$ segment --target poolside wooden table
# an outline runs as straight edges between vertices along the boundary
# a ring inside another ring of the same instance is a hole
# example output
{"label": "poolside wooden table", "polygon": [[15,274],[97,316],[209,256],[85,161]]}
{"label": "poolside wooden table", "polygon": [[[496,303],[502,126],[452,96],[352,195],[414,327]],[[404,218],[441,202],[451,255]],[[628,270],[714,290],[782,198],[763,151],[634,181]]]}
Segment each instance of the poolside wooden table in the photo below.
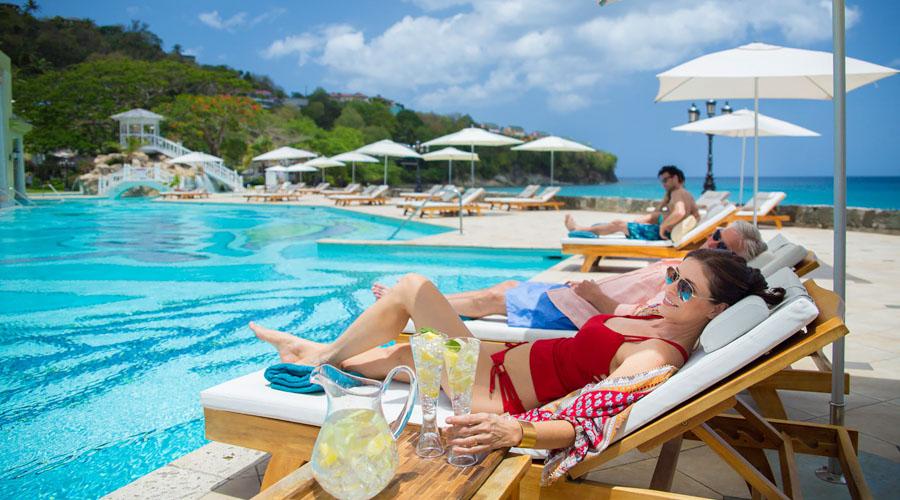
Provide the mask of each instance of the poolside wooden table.
{"label": "poolside wooden table", "polygon": [[[507,455],[507,450],[494,450],[477,465],[464,468],[455,467],[446,463],[446,455],[433,459],[422,459],[415,454],[415,445],[418,438],[418,427],[408,426],[398,441],[399,462],[394,478],[375,498],[379,499],[396,498],[499,499],[519,499],[518,485],[526,473],[531,462],[530,457],[521,455]],[[331,498],[313,478],[311,463],[307,463],[256,496],[256,500],[297,499],[314,499]]]}

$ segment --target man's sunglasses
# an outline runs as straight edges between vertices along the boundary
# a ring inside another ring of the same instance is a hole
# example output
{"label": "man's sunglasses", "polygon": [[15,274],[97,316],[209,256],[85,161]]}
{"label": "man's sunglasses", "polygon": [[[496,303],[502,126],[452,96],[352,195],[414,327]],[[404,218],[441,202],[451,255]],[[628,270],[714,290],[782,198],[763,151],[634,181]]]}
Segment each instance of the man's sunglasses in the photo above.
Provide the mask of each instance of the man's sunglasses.
{"label": "man's sunglasses", "polygon": [[719,302],[715,299],[710,297],[706,297],[696,294],[693,284],[685,279],[681,278],[677,268],[669,266],[666,271],[666,284],[669,285],[676,282],[677,294],[682,302],[687,302],[696,297],[705,300],[712,302]]}
{"label": "man's sunglasses", "polygon": [[730,250],[726,244],[722,239],[722,234],[721,229],[716,229],[712,235],[712,239],[717,242],[716,249],[725,250]]}

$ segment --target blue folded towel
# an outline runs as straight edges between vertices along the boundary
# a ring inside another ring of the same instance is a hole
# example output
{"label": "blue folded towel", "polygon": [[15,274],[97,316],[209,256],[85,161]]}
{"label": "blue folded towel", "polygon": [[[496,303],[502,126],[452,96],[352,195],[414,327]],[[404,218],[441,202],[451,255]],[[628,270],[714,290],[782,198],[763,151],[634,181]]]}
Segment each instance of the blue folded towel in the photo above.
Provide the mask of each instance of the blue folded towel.
{"label": "blue folded towel", "polygon": [[273,389],[296,393],[302,393],[307,394],[324,392],[324,390],[320,385],[310,382],[309,378],[314,367],[306,365],[301,365],[289,363],[281,363],[269,367],[265,371],[264,376],[270,383]]}
{"label": "blue folded towel", "polygon": [[[311,394],[324,392],[323,386],[310,382],[310,375],[315,367],[290,363],[280,363],[269,367],[264,371],[264,376],[270,383],[270,387],[277,390],[296,393]],[[338,383],[345,382],[347,386],[355,384],[350,380],[343,381],[336,380]],[[352,371],[351,375],[363,376]]]}
{"label": "blue folded towel", "polygon": [[594,238],[594,239],[598,238],[598,235],[590,231],[580,230],[572,231],[568,232],[568,237],[573,238]]}

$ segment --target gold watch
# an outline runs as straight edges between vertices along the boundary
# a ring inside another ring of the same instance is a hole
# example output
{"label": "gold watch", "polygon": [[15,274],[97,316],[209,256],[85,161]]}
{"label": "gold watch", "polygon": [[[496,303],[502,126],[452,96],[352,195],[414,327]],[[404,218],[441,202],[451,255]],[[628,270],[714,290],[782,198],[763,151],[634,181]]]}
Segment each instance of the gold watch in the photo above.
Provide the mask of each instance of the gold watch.
{"label": "gold watch", "polygon": [[522,420],[517,420],[522,430],[522,438],[520,442],[516,447],[521,448],[534,448],[537,441],[537,433],[534,425],[530,422]]}

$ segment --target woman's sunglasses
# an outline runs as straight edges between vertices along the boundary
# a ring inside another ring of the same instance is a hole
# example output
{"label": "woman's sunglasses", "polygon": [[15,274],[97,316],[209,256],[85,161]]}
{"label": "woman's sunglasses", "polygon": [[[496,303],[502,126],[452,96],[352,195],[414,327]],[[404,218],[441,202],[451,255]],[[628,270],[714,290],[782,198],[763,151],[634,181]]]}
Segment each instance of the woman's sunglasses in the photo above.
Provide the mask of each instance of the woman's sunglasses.
{"label": "woman's sunglasses", "polygon": [[716,249],[725,250],[730,250],[726,244],[722,239],[722,234],[721,229],[716,229],[712,235],[712,239],[717,242]]}
{"label": "woman's sunglasses", "polygon": [[677,294],[682,302],[687,302],[696,297],[705,300],[712,302],[719,302],[715,299],[710,297],[706,297],[696,294],[694,287],[690,282],[680,277],[678,270],[674,267],[669,266],[666,271],[666,284],[669,285],[676,283]]}

